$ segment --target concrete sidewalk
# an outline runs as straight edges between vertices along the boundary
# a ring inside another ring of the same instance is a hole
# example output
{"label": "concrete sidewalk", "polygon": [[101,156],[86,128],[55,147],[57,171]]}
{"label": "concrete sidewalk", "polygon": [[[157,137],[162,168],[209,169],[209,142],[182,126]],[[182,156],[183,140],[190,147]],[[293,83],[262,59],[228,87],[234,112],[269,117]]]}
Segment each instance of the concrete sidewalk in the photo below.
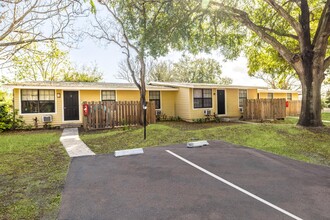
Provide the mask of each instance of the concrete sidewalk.
{"label": "concrete sidewalk", "polygon": [[79,138],[78,129],[79,128],[65,128],[60,139],[60,140],[67,152],[70,157],[78,157],[82,156],[95,155],[95,153],[91,151],[85,143]]}

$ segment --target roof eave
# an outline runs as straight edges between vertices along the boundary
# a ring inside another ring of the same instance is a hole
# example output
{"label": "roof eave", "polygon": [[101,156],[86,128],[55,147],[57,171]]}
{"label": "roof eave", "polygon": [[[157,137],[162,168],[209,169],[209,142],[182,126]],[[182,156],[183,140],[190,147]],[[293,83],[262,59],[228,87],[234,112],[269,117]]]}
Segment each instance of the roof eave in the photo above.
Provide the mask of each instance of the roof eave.
{"label": "roof eave", "polygon": [[[49,88],[61,90],[121,90],[138,91],[138,88],[128,87],[124,88],[126,87],[75,87],[57,86],[41,85],[37,86],[21,85],[10,84],[6,84],[2,86],[4,87],[2,88],[13,89],[49,89]],[[174,88],[161,88],[154,86],[156,87],[149,87],[147,86],[146,88],[149,92],[149,90],[160,91],[178,91],[178,89]]]}

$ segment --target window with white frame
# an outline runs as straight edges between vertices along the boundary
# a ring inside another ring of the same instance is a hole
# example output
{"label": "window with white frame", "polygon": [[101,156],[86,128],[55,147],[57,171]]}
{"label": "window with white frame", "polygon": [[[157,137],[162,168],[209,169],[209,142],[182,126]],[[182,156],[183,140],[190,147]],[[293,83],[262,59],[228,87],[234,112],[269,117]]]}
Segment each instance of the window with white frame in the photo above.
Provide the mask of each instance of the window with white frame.
{"label": "window with white frame", "polygon": [[273,99],[273,93],[268,93],[267,95],[267,99]]}
{"label": "window with white frame", "polygon": [[245,100],[247,99],[247,90],[245,89],[240,89],[239,92],[239,107],[243,107],[244,101]]}
{"label": "window with white frame", "polygon": [[102,101],[116,101],[116,97],[115,90],[103,90],[101,93],[101,97]]}
{"label": "window with white frame", "polygon": [[292,100],[292,93],[287,93],[287,100]]}
{"label": "window with white frame", "polygon": [[154,101],[155,103],[155,108],[157,109],[161,109],[160,95],[160,91],[149,91],[149,101]]}
{"label": "window with white frame", "polygon": [[21,112],[24,113],[54,113],[55,111],[55,90],[48,90],[28,89],[22,89],[21,92]]}
{"label": "window with white frame", "polygon": [[212,108],[212,90],[210,89],[195,89],[193,90],[194,104],[194,108]]}

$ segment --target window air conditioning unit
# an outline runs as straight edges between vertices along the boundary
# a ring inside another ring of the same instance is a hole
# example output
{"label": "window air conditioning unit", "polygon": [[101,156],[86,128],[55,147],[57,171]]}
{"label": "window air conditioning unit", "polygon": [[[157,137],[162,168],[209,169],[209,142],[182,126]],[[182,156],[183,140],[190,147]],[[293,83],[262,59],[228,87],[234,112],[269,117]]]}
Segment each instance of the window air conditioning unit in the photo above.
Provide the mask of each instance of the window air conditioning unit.
{"label": "window air conditioning unit", "polygon": [[42,116],[42,122],[47,122],[45,123],[49,122],[52,122],[52,116],[50,115],[46,115],[48,116]]}
{"label": "window air conditioning unit", "polygon": [[204,110],[204,115],[207,116],[211,115],[211,110],[207,109],[209,110]]}
{"label": "window air conditioning unit", "polygon": [[243,107],[239,107],[240,114],[241,113],[243,113]]}
{"label": "window air conditioning unit", "polygon": [[156,115],[159,116],[161,115],[161,110],[156,110]]}

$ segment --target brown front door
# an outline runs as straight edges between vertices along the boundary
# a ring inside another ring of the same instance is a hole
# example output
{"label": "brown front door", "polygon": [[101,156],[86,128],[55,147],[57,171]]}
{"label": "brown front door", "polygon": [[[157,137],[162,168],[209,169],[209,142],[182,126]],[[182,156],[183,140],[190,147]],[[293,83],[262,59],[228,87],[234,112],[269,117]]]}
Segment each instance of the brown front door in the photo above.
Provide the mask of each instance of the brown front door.
{"label": "brown front door", "polygon": [[75,120],[79,120],[79,106],[78,95],[78,91],[64,91],[64,120],[66,121]]}

